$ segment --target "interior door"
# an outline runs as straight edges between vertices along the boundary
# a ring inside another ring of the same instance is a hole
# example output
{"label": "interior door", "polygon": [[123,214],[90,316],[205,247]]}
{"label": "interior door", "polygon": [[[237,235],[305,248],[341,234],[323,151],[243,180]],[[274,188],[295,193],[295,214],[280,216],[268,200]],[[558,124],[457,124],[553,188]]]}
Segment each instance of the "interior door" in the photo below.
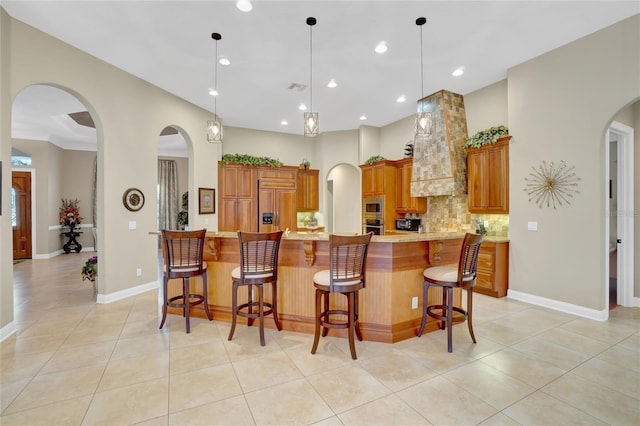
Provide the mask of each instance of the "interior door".
{"label": "interior door", "polygon": [[31,212],[31,172],[15,171],[12,174],[12,195],[11,199],[12,207],[13,250],[13,259],[29,259],[32,257]]}

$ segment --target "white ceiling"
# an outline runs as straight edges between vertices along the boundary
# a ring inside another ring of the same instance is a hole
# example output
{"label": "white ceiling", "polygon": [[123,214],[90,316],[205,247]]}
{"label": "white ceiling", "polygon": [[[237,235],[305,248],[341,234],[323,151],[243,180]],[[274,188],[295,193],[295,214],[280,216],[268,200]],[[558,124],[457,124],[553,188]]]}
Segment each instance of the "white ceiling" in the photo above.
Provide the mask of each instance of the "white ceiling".
{"label": "white ceiling", "polygon": [[[309,102],[309,90],[299,91],[287,89],[291,83],[309,84],[309,29],[305,21],[308,16],[316,16],[318,23],[313,28],[313,109],[320,113],[320,132],[355,129],[361,125],[384,126],[415,112],[415,101],[421,97],[420,60],[420,32],[415,23],[416,17],[425,16],[429,22],[423,27],[424,96],[443,88],[463,95],[505,78],[509,68],[640,12],[640,1],[312,1],[254,1],[253,11],[244,14],[235,7],[234,1],[31,1],[2,0],[2,6],[11,16],[212,112],[214,99],[207,92],[213,85],[215,43],[211,38],[211,32],[219,32],[218,53],[231,59],[231,66],[218,66],[218,112],[225,125],[302,135],[302,114],[297,105]],[[50,140],[62,146],[71,147],[95,139],[95,131],[79,126],[64,115],[85,109],[78,101],[63,92],[39,85],[20,92],[13,105],[13,136]],[[390,49],[383,55],[374,52],[375,44],[385,40]],[[466,71],[462,77],[451,77],[451,71],[463,65]],[[339,86],[330,90],[326,85],[332,77]],[[400,95],[408,97],[405,103],[395,102]],[[288,120],[288,126],[280,125],[281,120]]]}

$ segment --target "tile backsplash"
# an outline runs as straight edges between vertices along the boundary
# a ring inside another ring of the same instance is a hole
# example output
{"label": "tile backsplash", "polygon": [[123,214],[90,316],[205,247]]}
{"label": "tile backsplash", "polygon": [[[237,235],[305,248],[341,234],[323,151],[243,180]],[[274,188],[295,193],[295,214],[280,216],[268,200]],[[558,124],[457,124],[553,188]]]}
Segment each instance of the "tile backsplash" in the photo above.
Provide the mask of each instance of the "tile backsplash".
{"label": "tile backsplash", "polygon": [[487,235],[494,236],[508,237],[509,231],[509,215],[505,214],[473,214],[468,212],[467,195],[460,196],[441,196],[427,197],[427,213],[421,216],[422,225],[425,232],[469,232],[474,233],[476,230],[476,220],[479,219],[483,222],[488,221],[487,231]]}

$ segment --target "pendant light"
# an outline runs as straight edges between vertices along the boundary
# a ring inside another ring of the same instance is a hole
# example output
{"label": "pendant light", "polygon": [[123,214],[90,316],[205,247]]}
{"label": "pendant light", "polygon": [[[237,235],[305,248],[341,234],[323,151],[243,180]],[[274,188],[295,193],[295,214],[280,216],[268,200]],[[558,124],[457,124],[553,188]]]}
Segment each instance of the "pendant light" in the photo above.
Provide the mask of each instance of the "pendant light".
{"label": "pendant light", "polygon": [[423,137],[431,134],[431,127],[432,121],[430,112],[424,112],[422,98],[424,95],[424,85],[423,62],[423,34],[422,30],[423,26],[427,21],[425,17],[420,17],[416,19],[416,23],[420,28],[420,66],[421,86],[421,90],[419,104],[419,110],[416,114],[415,119],[415,133],[416,137]]}
{"label": "pendant light", "polygon": [[207,120],[207,140],[211,143],[222,142],[223,138],[223,126],[217,114],[217,98],[218,94],[217,89],[217,76],[218,54],[218,41],[222,39],[221,34],[213,32],[211,36],[215,41],[215,55],[214,59],[215,63],[214,74],[214,86],[212,92],[210,92],[214,97],[214,120]]}
{"label": "pendant light", "polygon": [[312,34],[312,28],[317,22],[315,17],[308,17],[306,22],[309,27],[310,35],[310,81],[309,85],[310,89],[310,101],[309,112],[304,112],[304,136],[311,137],[316,137],[319,133],[319,117],[317,112],[313,112],[312,100],[313,98],[313,86],[312,79],[313,71]]}

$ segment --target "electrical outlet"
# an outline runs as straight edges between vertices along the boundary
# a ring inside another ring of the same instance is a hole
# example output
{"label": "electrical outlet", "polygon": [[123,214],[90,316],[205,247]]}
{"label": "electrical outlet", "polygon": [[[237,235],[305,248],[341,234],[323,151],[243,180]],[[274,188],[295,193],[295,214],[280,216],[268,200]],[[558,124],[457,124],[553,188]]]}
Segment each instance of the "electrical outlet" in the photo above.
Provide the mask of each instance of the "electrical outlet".
{"label": "electrical outlet", "polygon": [[129,221],[128,225],[128,229],[131,230],[135,230],[137,226],[136,221]]}
{"label": "electrical outlet", "polygon": [[487,220],[485,220],[484,223],[485,228],[488,228],[489,226],[489,221]]}
{"label": "electrical outlet", "polygon": [[531,231],[537,231],[538,229],[538,223],[534,221],[529,221],[528,223],[527,221],[528,230]]}
{"label": "electrical outlet", "polygon": [[139,278],[142,274],[142,270],[141,268],[137,268],[136,273],[136,274]]}
{"label": "electrical outlet", "polygon": [[418,307],[418,297],[416,296],[417,297],[412,297],[411,302],[411,308],[413,309],[417,309]]}

